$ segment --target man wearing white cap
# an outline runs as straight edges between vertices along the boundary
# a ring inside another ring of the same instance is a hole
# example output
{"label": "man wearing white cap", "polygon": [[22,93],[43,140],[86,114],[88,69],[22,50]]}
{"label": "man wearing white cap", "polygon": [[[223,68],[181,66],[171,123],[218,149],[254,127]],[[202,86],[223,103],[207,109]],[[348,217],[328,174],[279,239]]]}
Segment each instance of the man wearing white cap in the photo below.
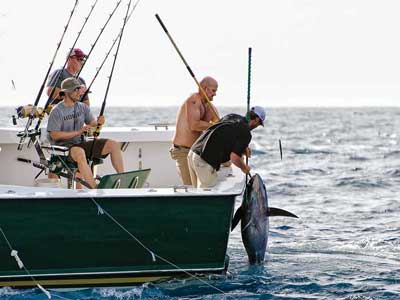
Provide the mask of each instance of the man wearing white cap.
{"label": "man wearing white cap", "polygon": [[[64,80],[70,77],[76,77],[80,70],[87,56],[80,48],[75,48],[68,52],[68,57],[67,64],[65,69],[58,69],[53,72],[50,76],[47,85],[47,95],[49,96],[55,85],[55,90],[52,98],[54,99],[53,104],[56,104],[62,101],[62,96],[58,93],[60,92],[61,84]],[[82,77],[78,77],[79,82],[84,86],[80,91],[81,96],[85,93],[86,89],[86,85],[85,81]],[[85,104],[89,105],[89,99],[86,93],[85,99],[82,100]]]}
{"label": "man wearing white cap", "polygon": [[250,156],[251,152],[248,146],[252,137],[250,131],[258,127],[259,125],[264,126],[265,116],[265,110],[259,106],[253,106],[249,112],[249,120],[242,116],[235,114],[230,114],[224,117],[218,122],[203,132],[191,147],[188,156],[188,162],[191,179],[193,187],[202,188],[215,186],[217,182],[217,172],[220,168],[220,165],[230,160],[235,166],[241,169],[243,173],[249,174],[250,168],[243,159],[243,155]]}

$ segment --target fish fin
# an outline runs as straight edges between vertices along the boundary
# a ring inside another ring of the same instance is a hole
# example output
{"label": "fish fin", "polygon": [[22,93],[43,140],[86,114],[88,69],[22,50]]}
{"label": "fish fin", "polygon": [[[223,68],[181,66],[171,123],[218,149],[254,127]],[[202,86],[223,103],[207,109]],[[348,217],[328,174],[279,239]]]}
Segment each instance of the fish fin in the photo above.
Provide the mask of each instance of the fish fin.
{"label": "fish fin", "polygon": [[236,211],[232,220],[231,231],[233,231],[233,229],[237,226],[241,219],[243,214],[243,209],[241,205]]}
{"label": "fish fin", "polygon": [[267,212],[268,216],[281,216],[297,218],[299,217],[290,212],[279,208],[269,207]]}

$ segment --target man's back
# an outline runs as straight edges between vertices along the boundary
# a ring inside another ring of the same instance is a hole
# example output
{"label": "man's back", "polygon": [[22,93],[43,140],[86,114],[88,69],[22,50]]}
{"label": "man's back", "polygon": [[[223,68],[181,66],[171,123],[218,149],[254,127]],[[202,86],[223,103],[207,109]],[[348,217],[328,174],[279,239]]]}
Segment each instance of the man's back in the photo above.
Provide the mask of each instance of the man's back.
{"label": "man's back", "polygon": [[235,114],[231,114],[223,118],[219,122],[203,132],[190,149],[197,154],[209,164],[219,171],[220,164],[230,160],[230,153],[233,152],[240,156],[242,156],[251,139],[250,129],[244,117]]}

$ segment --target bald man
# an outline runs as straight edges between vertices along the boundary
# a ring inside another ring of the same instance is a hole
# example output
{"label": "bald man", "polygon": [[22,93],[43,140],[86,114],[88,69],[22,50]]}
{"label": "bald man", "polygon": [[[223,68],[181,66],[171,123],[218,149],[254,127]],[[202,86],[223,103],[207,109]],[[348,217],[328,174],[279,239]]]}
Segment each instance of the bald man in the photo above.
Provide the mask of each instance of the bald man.
{"label": "bald man", "polygon": [[[199,88],[198,92],[191,95],[181,106],[178,112],[176,120],[176,130],[172,142],[173,144],[170,150],[171,158],[176,161],[176,165],[178,173],[184,185],[192,185],[189,170],[187,158],[189,150],[196,140],[204,130],[211,126],[213,122],[217,122],[219,118],[215,114],[210,106],[212,106],[216,112],[216,110],[212,103],[209,104],[204,95]],[[200,85],[211,102],[216,94],[218,87],[218,83],[214,78],[207,76],[201,80]]]}

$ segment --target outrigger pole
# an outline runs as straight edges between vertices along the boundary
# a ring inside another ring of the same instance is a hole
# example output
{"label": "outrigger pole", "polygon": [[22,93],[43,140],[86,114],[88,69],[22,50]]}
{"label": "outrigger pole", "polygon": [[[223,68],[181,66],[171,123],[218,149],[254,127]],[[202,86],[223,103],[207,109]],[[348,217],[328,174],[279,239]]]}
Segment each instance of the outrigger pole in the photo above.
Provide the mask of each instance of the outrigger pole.
{"label": "outrigger pole", "polygon": [[71,11],[67,23],[64,27],[64,31],[63,32],[60,40],[57,45],[57,47],[52,60],[50,63],[49,67],[45,76],[42,84],[36,97],[32,110],[29,115],[29,118],[26,125],[25,129],[23,133],[21,133],[20,140],[20,141],[17,148],[18,150],[22,150],[25,139],[28,135],[29,129],[32,124],[34,117],[35,112],[41,96],[43,92],[46,82],[55,60],[66,32],[68,28],[73,15],[76,9],[78,2],[78,0],[76,0],[72,10]]}
{"label": "outrigger pole", "polygon": [[[125,26],[126,26],[128,18],[128,14],[130,9],[130,7],[132,0],[130,0],[128,4],[123,24],[119,36],[117,48],[115,53],[113,62],[109,77],[105,94],[101,109],[99,115],[99,117],[103,116],[106,104],[106,101],[108,94],[112,78],[115,66],[119,51]],[[90,154],[90,158],[93,162],[93,152],[96,142],[98,136],[99,136],[101,128],[101,125],[98,124],[93,134],[94,139],[91,148]]]}
{"label": "outrigger pole", "polygon": [[[99,0],[95,0],[94,4],[92,5],[88,15],[85,18],[85,20],[81,28],[78,32],[77,36],[72,46],[69,51],[66,59],[63,66],[62,67],[56,78],[55,82],[57,83],[59,79],[67,64],[69,58],[81,34],[87,23],[87,22],[91,15],[98,1]],[[52,98],[56,89],[56,84],[55,84],[51,91],[44,107],[43,110],[42,114],[39,115],[38,120],[38,121],[35,127],[35,131],[38,131],[42,120],[43,120],[45,114],[48,110],[53,101],[53,99]]]}
{"label": "outrigger pole", "polygon": [[[106,61],[108,57],[115,45],[117,41],[118,41],[121,34],[121,32],[120,30],[116,38],[114,39],[112,44],[109,50],[106,54],[102,62],[99,67],[96,68],[97,70],[91,82],[85,92],[81,97],[81,101],[83,100],[90,91],[93,84],[101,70]],[[127,21],[128,22],[135,9],[138,4],[140,0],[138,0],[133,7],[131,11],[128,16]]]}
{"label": "outrigger pole", "polygon": [[193,72],[183,56],[168,31],[158,14],[154,14],[164,31],[167,35],[174,47],[180,57],[185,65],[188,71],[196,83],[199,89],[205,98],[212,111],[217,119],[218,121],[220,118],[217,112],[212,105],[207,95],[196,78]]}

